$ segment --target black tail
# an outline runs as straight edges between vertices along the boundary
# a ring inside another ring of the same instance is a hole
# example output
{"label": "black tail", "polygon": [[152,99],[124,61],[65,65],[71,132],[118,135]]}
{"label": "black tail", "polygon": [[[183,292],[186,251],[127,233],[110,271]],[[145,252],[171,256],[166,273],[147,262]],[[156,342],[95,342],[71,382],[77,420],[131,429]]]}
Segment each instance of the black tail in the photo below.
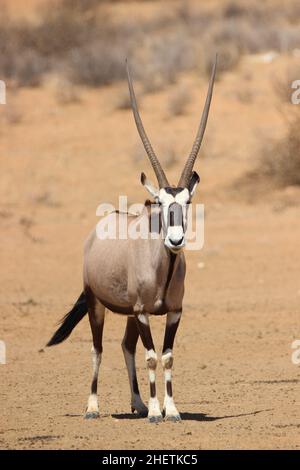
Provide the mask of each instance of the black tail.
{"label": "black tail", "polygon": [[70,312],[69,312],[63,317],[61,321],[61,325],[54,334],[46,346],[50,346],[58,344],[62,342],[69,337],[72,331],[75,327],[81,320],[85,316],[88,311],[88,307],[84,291],[80,296]]}

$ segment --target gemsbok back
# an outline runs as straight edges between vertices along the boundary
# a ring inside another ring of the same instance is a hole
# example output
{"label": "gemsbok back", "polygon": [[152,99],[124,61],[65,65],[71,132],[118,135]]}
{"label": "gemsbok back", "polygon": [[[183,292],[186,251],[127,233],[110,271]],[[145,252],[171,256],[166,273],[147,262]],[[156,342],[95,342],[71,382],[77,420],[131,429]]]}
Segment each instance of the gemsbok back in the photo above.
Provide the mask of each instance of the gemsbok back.
{"label": "gemsbok back", "polygon": [[[128,372],[131,395],[131,410],[143,416],[148,416],[149,421],[155,423],[162,420],[162,413],[156,391],[156,378],[157,358],[149,324],[149,315],[167,315],[162,354],[162,364],[164,372],[165,390],[163,409],[165,420],[180,421],[180,416],[173,399],[171,374],[173,363],[173,344],[182,313],[185,273],[185,258],[182,250],[186,243],[187,217],[188,208],[200,179],[198,175],[193,169],[201,145],[207,122],[214,84],[217,61],[217,56],[213,67],[201,120],[191,152],[184,167],[177,186],[171,186],[147,136],[140,117],[129,69],[126,62],[127,75],[132,109],[137,129],[158,181],[158,188],[142,173],[141,182],[154,199],[159,228],[157,236],[152,236],[153,228],[151,222],[152,216],[151,205],[145,203],[142,213],[135,215],[116,211],[104,216],[105,222],[121,224],[128,227],[140,223],[142,218],[148,218],[148,237],[138,238],[129,236],[115,239],[98,237],[96,228],[89,236],[84,246],[83,291],[72,309],[62,320],[61,325],[46,346],[58,344],[65,340],[84,316],[88,313],[93,339],[93,375],[85,418],[99,418],[99,411],[97,393],[98,376],[102,353],[102,341],[105,313],[105,309],[127,316],[127,323],[122,347]],[[136,347],[139,335],[146,351],[146,362],[149,375],[150,389],[150,397],[147,409],[141,398],[138,385],[135,362]]]}

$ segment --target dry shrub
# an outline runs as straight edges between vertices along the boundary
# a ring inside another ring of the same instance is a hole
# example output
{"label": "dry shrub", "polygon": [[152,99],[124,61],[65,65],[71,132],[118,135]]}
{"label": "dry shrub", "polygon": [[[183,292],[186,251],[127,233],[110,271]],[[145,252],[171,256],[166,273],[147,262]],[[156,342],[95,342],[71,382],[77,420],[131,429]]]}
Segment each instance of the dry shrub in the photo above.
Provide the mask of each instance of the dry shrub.
{"label": "dry shrub", "polygon": [[60,0],[61,7],[68,11],[77,11],[81,13],[84,13],[91,10],[95,10],[99,5],[100,4],[108,3],[108,0]]}
{"label": "dry shrub", "polygon": [[137,51],[135,60],[136,66],[136,76],[142,80],[144,91],[149,92],[160,90],[165,86],[174,83],[179,72],[190,68],[194,65],[193,56],[193,49],[188,39],[178,31],[166,38],[158,37],[152,37],[146,38],[139,51]]}
{"label": "dry shrub", "polygon": [[71,81],[64,77],[58,76],[52,81],[52,85],[54,90],[54,94],[57,102],[61,105],[67,105],[76,103],[80,102],[80,96],[77,88]]}
{"label": "dry shrub", "polygon": [[270,142],[264,149],[261,158],[259,172],[262,175],[272,179],[276,183],[281,186],[300,185],[300,116],[298,113],[291,121],[287,122],[287,128],[286,135],[281,140],[274,142]]}
{"label": "dry shrub", "polygon": [[13,75],[16,79],[16,84],[19,86],[25,86],[35,87],[41,84],[44,73],[49,69],[49,65],[48,61],[34,51],[29,49],[24,51],[19,57],[15,58]]}
{"label": "dry shrub", "polygon": [[69,76],[70,80],[77,84],[83,84],[89,86],[97,86],[106,85],[118,80],[123,79],[125,75],[125,61],[126,53],[119,44],[107,46],[106,44],[101,41],[73,50],[71,53],[68,61],[69,67]]}
{"label": "dry shrub", "polygon": [[[47,3],[40,8],[39,13],[39,22],[35,25],[24,24],[19,34],[23,34],[25,43],[27,47],[35,49],[38,53],[44,56],[53,56],[56,58],[66,55],[72,49],[86,44],[90,41],[95,39],[101,32],[99,25],[96,20],[96,15],[89,11],[92,6],[95,2],[79,0],[72,1],[68,0],[58,1],[54,3]],[[106,14],[103,9],[103,15],[105,14],[105,18],[101,18],[104,23],[107,21]]]}
{"label": "dry shrub", "polygon": [[223,16],[226,18],[233,18],[240,17],[246,14],[246,11],[245,6],[232,1],[225,5],[223,12]]}
{"label": "dry shrub", "polygon": [[43,205],[47,207],[49,207],[56,208],[61,206],[61,204],[56,200],[54,195],[53,194],[53,193],[48,190],[46,190],[33,196],[33,200],[36,204]]}
{"label": "dry shrub", "polygon": [[205,74],[210,77],[215,58],[216,51],[218,53],[218,57],[217,80],[222,73],[229,71],[236,67],[239,62],[241,55],[239,47],[232,43],[225,43],[221,45],[217,46],[211,43],[206,45],[206,53],[203,59],[204,65],[203,63]]}
{"label": "dry shrub", "polygon": [[87,43],[102,33],[96,24],[95,16],[89,13],[89,9],[98,2],[90,0],[76,0],[71,2],[66,0],[44,4],[39,11],[38,20],[35,24],[25,20],[14,22],[9,18],[5,12],[1,12],[0,19],[2,26],[0,33],[0,74],[3,78],[12,80],[20,86],[36,86],[40,84],[44,73],[55,68],[60,68],[67,55],[75,48]]}
{"label": "dry shrub", "polygon": [[4,27],[0,32],[0,75],[2,79],[11,80],[18,86],[38,86],[41,82],[42,76],[47,70],[49,65],[47,60],[35,51],[34,49],[24,48],[22,43],[17,38],[17,32],[14,40],[10,40],[11,32],[10,27]]}
{"label": "dry shrub", "polygon": [[228,5],[224,12],[224,18],[213,23],[206,31],[204,35],[204,70],[209,73],[215,50],[219,53],[219,74],[235,67],[239,60],[242,54],[265,52],[272,50],[282,52],[289,52],[300,46],[300,27],[287,24],[279,24],[280,17],[277,21],[277,10],[266,11],[258,7],[253,6],[245,8],[235,3]]}

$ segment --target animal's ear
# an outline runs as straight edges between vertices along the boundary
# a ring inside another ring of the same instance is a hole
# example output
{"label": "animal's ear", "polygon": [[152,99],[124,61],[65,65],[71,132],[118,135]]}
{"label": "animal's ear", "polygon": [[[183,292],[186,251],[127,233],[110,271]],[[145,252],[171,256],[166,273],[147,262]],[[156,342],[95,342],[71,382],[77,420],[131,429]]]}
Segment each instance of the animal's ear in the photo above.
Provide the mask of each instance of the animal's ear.
{"label": "animal's ear", "polygon": [[150,194],[156,199],[158,198],[159,194],[159,189],[156,187],[154,185],[146,176],[142,171],[141,176],[141,182],[145,187]]}
{"label": "animal's ear", "polygon": [[190,193],[191,197],[193,196],[197,186],[198,185],[200,181],[200,176],[196,173],[198,172],[193,171],[190,180],[189,184],[188,189]]}

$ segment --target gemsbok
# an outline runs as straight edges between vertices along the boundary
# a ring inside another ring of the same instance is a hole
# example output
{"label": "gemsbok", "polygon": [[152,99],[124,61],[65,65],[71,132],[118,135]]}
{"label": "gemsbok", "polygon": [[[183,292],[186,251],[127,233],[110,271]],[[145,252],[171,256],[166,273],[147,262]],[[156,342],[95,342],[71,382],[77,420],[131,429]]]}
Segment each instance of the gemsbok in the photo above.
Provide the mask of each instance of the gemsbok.
{"label": "gemsbok", "polygon": [[[132,109],[137,129],[158,181],[158,189],[142,172],[141,181],[154,200],[159,227],[157,236],[152,236],[151,211],[151,203],[145,203],[142,213],[135,215],[116,211],[104,216],[107,223],[117,221],[117,227],[121,224],[139,224],[142,217],[147,217],[149,236],[141,238],[124,237],[112,239],[99,237],[95,228],[89,236],[84,246],[83,291],[72,309],[61,321],[61,325],[46,346],[58,344],[65,340],[84,316],[88,313],[93,340],[92,356],[93,360],[93,374],[91,389],[84,418],[99,418],[99,410],[97,392],[98,376],[102,353],[102,340],[105,315],[105,309],[128,316],[122,347],[128,372],[131,395],[131,410],[143,416],[148,416],[149,421],[155,423],[162,420],[162,413],[156,391],[156,378],[157,358],[149,324],[149,315],[167,315],[162,355],[162,364],[164,373],[165,391],[163,410],[165,420],[180,421],[180,416],[173,399],[171,374],[173,363],[173,344],[182,313],[182,305],[184,293],[185,265],[185,257],[182,250],[186,243],[187,217],[188,208],[200,179],[198,175],[193,169],[201,145],[207,122],[212,96],[217,64],[217,56],[213,66],[201,120],[191,152],[184,167],[177,186],[171,186],[146,134],[139,113],[128,64],[126,68]],[[150,397],[147,409],[141,398],[138,385],[135,362],[136,347],[139,335],[146,351],[146,361],[150,385]]]}

